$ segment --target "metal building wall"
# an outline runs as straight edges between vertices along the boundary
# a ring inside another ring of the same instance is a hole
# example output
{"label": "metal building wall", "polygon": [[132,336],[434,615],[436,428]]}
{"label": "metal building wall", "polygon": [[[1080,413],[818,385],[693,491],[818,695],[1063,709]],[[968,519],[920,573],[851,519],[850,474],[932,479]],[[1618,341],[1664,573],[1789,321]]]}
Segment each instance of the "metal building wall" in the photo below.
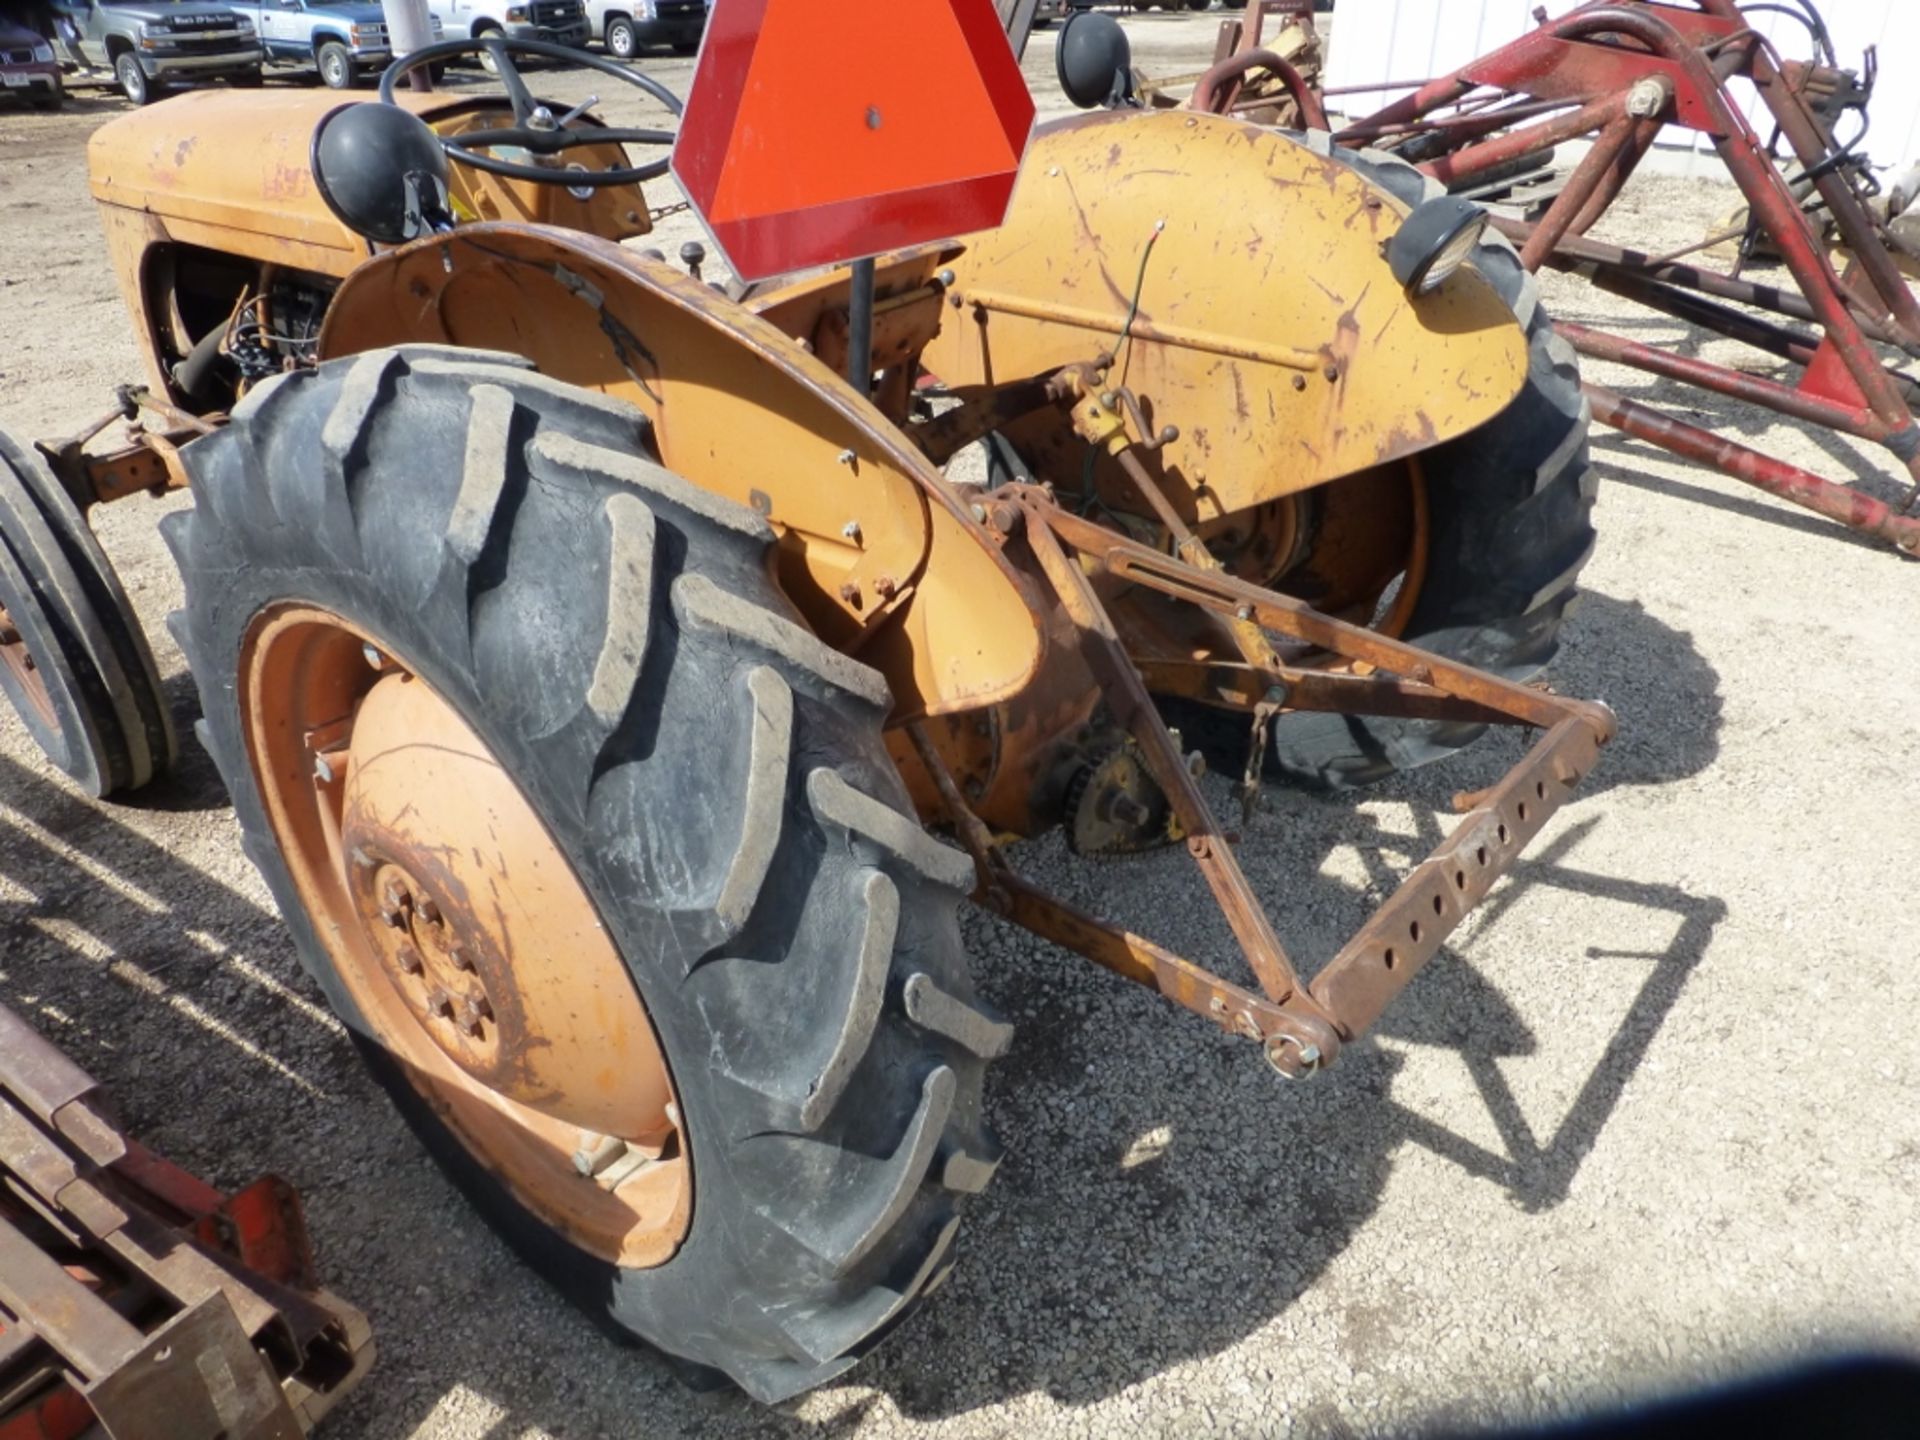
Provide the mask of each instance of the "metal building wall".
{"label": "metal building wall", "polygon": [[[1328,54],[1325,84],[1336,87],[1425,79],[1448,72],[1531,29],[1537,0],[1339,0]],[[1859,69],[1865,46],[1878,46],[1881,79],[1871,109],[1873,128],[1865,148],[1878,165],[1900,169],[1920,158],[1920,0],[1814,0],[1826,18],[1842,66]],[[1791,59],[1812,53],[1805,29],[1783,14],[1756,13],[1754,23]],[[1381,91],[1337,98],[1329,103],[1340,112],[1358,116],[1387,103],[1400,92]],[[1569,0],[1549,0],[1549,13],[1558,16],[1574,8]],[[1669,132],[1678,147],[1689,143],[1684,133]],[[1706,154],[1699,165],[1681,168],[1710,168],[1716,163]],[[1749,103],[1749,114],[1759,113],[1757,98]]]}

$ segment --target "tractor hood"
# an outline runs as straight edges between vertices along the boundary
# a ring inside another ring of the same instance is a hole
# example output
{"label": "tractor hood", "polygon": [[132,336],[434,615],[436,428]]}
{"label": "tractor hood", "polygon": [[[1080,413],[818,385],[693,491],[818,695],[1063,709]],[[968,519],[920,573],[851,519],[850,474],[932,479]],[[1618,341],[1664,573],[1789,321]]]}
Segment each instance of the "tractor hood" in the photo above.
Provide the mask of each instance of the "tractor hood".
{"label": "tractor hood", "polygon": [[[110,121],[94,132],[88,147],[90,188],[101,206],[156,216],[174,240],[342,277],[371,252],[368,243],[333,216],[316,189],[310,167],[310,147],[315,127],[324,115],[346,101],[331,91],[194,91]],[[473,107],[473,101],[446,95],[403,92],[398,101],[427,119]]]}

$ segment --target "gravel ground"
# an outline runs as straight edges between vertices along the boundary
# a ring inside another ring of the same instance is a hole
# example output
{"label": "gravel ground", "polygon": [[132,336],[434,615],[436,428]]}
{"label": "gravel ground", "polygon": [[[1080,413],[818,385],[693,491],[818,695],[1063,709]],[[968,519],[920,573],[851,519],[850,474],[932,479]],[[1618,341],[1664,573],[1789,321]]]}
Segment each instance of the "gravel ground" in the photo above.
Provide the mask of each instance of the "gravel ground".
{"label": "gravel ground", "polygon": [[[1393,1434],[1467,1421],[1528,1421],[1856,1345],[1920,1349],[1920,1250],[1912,1241],[1920,1166],[1920,1075],[1910,1017],[1920,1005],[1912,926],[1896,918],[1920,853],[1911,789],[1920,674],[1914,567],[1796,511],[1610,433],[1596,432],[1601,542],[1554,678],[1565,691],[1609,700],[1624,728],[1598,774],[1370,1039],[1314,1084],[1280,1084],[1250,1048],[984,915],[967,921],[984,993],[1019,1024],[1015,1052],[989,1077],[988,1102],[1009,1157],[963,1233],[964,1262],[938,1299],[847,1383],[774,1410],[682,1390],[650,1353],[617,1349],[512,1260],[425,1159],[366,1078],[304,977],[237,836],[212,766],[190,741],[176,776],[129,804],[89,805],[44,766],[10,716],[0,720],[0,995],[115,1089],[134,1127],[161,1150],[220,1183],[278,1170],[304,1191],[329,1281],[372,1313],[383,1358],[324,1433],[349,1437],[785,1435]],[[50,435],[85,421],[138,366],[84,185],[83,141],[119,102],[81,99],[63,117],[0,114],[0,413],[17,434]],[[1449,794],[1487,782],[1518,756],[1508,740],[1354,799],[1275,795],[1242,850],[1296,955],[1326,956],[1447,827]],[[1077,902],[1228,964],[1228,937],[1178,854],[1082,868],[1047,841],[1020,858]],[[134,501],[97,517],[151,633],[181,717],[196,700],[162,620],[178,588],[153,524],[165,503]],[[1604,228],[1657,250],[1696,237],[1732,203],[1709,185],[1638,183]],[[1863,449],[1717,402],[1703,420],[1790,459],[1879,481]],[[1567,282],[1548,282],[1558,312],[1717,356],[1720,349]],[[1156,16],[1130,22],[1150,67],[1194,68],[1210,49],[1214,18]],[[1051,96],[1049,39],[1029,55],[1037,92]],[[1625,371],[1604,378],[1646,398],[1666,389]],[[555,74],[545,89],[584,95],[588,78]]]}

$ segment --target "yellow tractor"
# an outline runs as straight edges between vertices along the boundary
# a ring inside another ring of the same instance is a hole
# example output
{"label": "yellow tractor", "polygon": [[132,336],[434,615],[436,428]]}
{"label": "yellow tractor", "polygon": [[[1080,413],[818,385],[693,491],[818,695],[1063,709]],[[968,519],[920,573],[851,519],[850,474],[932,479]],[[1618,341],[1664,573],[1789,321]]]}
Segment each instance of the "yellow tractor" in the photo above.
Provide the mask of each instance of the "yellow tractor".
{"label": "yellow tractor", "polygon": [[[91,506],[185,486],[193,501],[163,521],[186,594],[173,622],[243,834],[309,970],[424,1143],[528,1262],[591,1310],[684,1363],[775,1401],[845,1371],[948,1273],[959,1212],[1000,1160],[981,1111],[984,1072],[1013,1036],[971,988],[956,909],[968,897],[1254,1043],[1281,1078],[1325,1070],[1419,971],[1597,761],[1612,715],[1535,685],[1592,542],[1586,420],[1574,366],[1513,254],[1476,213],[1391,160],[1207,114],[1113,104],[1037,130],[1003,226],[877,261],[868,305],[844,265],[739,296],[684,274],[642,243],[670,129],[625,131],[536,101],[514,62],[553,48],[492,38],[429,47],[390,69],[377,100],[279,90],[194,93],[102,125],[90,145],[91,186],[148,371],[100,423],[65,441],[4,448],[0,566],[6,689],[55,762],[98,795],[138,784],[166,765],[173,739],[147,648],[83,516]],[[1336,956],[1297,971],[1235,857],[1243,822],[1204,765],[1231,765],[1247,810],[1261,783],[1363,783],[1456,751],[1491,725],[1531,727],[1534,744]],[[1159,846],[1186,850],[1241,952],[1228,975],[1072,907],[1021,876],[1012,841],[1058,828],[1087,861]],[[418,92],[407,75],[485,50],[503,94]]]}

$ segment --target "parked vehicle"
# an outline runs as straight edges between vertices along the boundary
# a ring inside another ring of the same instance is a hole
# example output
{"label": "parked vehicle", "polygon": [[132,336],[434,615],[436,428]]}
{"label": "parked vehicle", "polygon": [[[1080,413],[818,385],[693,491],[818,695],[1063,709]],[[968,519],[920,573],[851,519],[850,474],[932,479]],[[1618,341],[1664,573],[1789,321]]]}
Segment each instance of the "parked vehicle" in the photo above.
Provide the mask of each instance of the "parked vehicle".
{"label": "parked vehicle", "polygon": [[0,94],[16,98],[39,109],[51,110],[60,108],[63,98],[60,67],[51,44],[47,39],[13,22],[0,17]]}
{"label": "parked vehicle", "polygon": [[[467,37],[479,38],[492,33],[511,39],[543,41],[584,49],[589,39],[589,23],[581,0],[428,0],[429,14],[442,23],[447,39]],[[494,69],[489,56],[481,55],[481,64],[490,71]]]}
{"label": "parked vehicle", "polygon": [[237,15],[229,7],[186,0],[63,0],[52,7],[64,43],[82,67],[111,71],[127,100],[142,106],[172,87],[222,78],[239,85],[259,85],[264,54],[252,21]]}
{"label": "parked vehicle", "polygon": [[[255,0],[240,0],[231,6],[236,14],[251,21],[270,59],[313,62],[323,83],[333,89],[349,89],[365,73],[381,70],[393,59],[381,4],[373,0]],[[442,37],[443,23],[436,15],[429,18],[435,42]]]}
{"label": "parked vehicle", "polygon": [[644,47],[667,46],[677,55],[691,55],[697,50],[709,15],[706,0],[588,0],[587,12],[592,38],[603,43],[610,54],[622,60],[633,59]]}

